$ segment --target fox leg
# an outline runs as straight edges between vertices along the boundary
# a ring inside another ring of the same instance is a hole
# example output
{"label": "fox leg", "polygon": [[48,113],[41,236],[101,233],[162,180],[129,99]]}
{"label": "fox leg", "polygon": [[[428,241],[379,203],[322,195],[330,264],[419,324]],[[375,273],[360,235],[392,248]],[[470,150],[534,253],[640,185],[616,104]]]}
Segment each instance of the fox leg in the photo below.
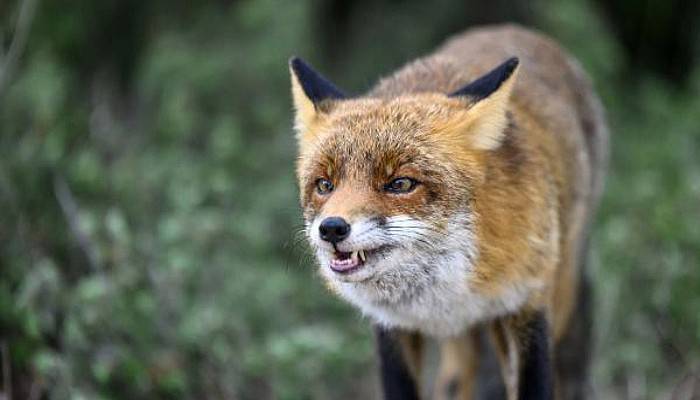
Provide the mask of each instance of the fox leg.
{"label": "fox leg", "polygon": [[432,397],[436,400],[472,400],[474,393],[474,386],[476,378],[478,364],[476,341],[477,341],[476,332],[472,331],[465,335],[445,340],[440,345],[440,368],[438,372]]}
{"label": "fox leg", "polygon": [[393,331],[380,327],[375,327],[379,358],[383,395],[384,400],[418,400],[421,357],[423,348],[423,339],[419,334],[403,332],[397,330]]}
{"label": "fox leg", "polygon": [[551,342],[548,322],[543,312],[536,312],[524,312],[517,315],[496,320],[492,326],[492,335],[499,358],[508,400],[553,400],[554,384],[551,357]]}

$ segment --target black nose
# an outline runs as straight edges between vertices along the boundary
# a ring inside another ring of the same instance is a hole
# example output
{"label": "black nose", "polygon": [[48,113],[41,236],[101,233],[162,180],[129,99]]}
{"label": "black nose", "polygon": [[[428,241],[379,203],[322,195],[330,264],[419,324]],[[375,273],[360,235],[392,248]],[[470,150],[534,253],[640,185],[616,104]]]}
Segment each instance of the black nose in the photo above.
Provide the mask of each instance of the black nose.
{"label": "black nose", "polygon": [[328,217],[322,221],[319,227],[320,235],[321,239],[334,244],[343,240],[349,235],[351,227],[343,218],[337,217]]}

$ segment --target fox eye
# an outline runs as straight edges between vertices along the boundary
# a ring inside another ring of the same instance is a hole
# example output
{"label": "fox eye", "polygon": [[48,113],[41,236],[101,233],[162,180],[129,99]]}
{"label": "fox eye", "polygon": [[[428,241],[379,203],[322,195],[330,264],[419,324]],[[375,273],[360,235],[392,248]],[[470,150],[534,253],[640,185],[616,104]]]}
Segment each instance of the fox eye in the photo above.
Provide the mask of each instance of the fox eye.
{"label": "fox eye", "polygon": [[406,193],[410,192],[417,186],[418,182],[411,178],[405,177],[401,177],[393,180],[385,185],[384,190],[394,193]]}
{"label": "fox eye", "polygon": [[316,182],[316,188],[318,193],[322,195],[328,194],[334,190],[334,186],[332,182],[330,180],[323,178],[319,178]]}

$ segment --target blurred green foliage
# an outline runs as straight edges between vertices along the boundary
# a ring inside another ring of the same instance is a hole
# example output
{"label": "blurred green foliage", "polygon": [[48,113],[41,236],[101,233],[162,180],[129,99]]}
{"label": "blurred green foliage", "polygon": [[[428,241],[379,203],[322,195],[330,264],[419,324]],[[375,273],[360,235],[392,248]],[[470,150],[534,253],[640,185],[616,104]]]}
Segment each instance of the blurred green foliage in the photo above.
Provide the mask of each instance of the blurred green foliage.
{"label": "blurred green foliage", "polygon": [[[444,21],[455,2],[440,1],[441,8],[417,2],[399,6],[389,19],[357,13],[349,20],[347,50],[329,49],[319,22],[321,2],[308,0],[284,3],[273,1],[154,2],[81,0],[67,4],[46,2],[40,6],[26,52],[7,92],[0,99],[0,341],[10,348],[14,393],[44,392],[49,398],[239,398],[243,399],[366,398],[376,394],[369,324],[324,289],[304,248],[294,178],[295,145],[291,127],[287,58],[293,54],[304,55],[353,92],[362,92],[377,77],[435,46],[453,27]],[[597,345],[594,382],[600,398],[654,398],[671,391],[681,377],[700,363],[700,269],[700,136],[697,112],[700,108],[700,69],[696,66],[684,88],[648,74],[633,82],[625,74],[623,50],[594,8],[582,0],[532,4],[532,23],[560,40],[590,71],[607,107],[613,132],[613,152],[607,190],[593,240]],[[17,6],[0,6],[0,38],[10,38]]]}

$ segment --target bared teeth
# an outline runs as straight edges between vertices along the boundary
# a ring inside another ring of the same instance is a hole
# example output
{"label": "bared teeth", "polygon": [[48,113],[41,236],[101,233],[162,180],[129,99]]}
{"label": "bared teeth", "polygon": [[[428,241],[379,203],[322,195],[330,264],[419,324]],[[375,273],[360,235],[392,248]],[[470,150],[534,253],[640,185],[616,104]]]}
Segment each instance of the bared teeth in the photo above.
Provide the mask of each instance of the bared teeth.
{"label": "bared teeth", "polygon": [[367,257],[365,250],[357,250],[349,252],[336,252],[336,256],[330,260],[329,266],[334,272],[342,274],[350,273],[362,267],[366,261]]}

